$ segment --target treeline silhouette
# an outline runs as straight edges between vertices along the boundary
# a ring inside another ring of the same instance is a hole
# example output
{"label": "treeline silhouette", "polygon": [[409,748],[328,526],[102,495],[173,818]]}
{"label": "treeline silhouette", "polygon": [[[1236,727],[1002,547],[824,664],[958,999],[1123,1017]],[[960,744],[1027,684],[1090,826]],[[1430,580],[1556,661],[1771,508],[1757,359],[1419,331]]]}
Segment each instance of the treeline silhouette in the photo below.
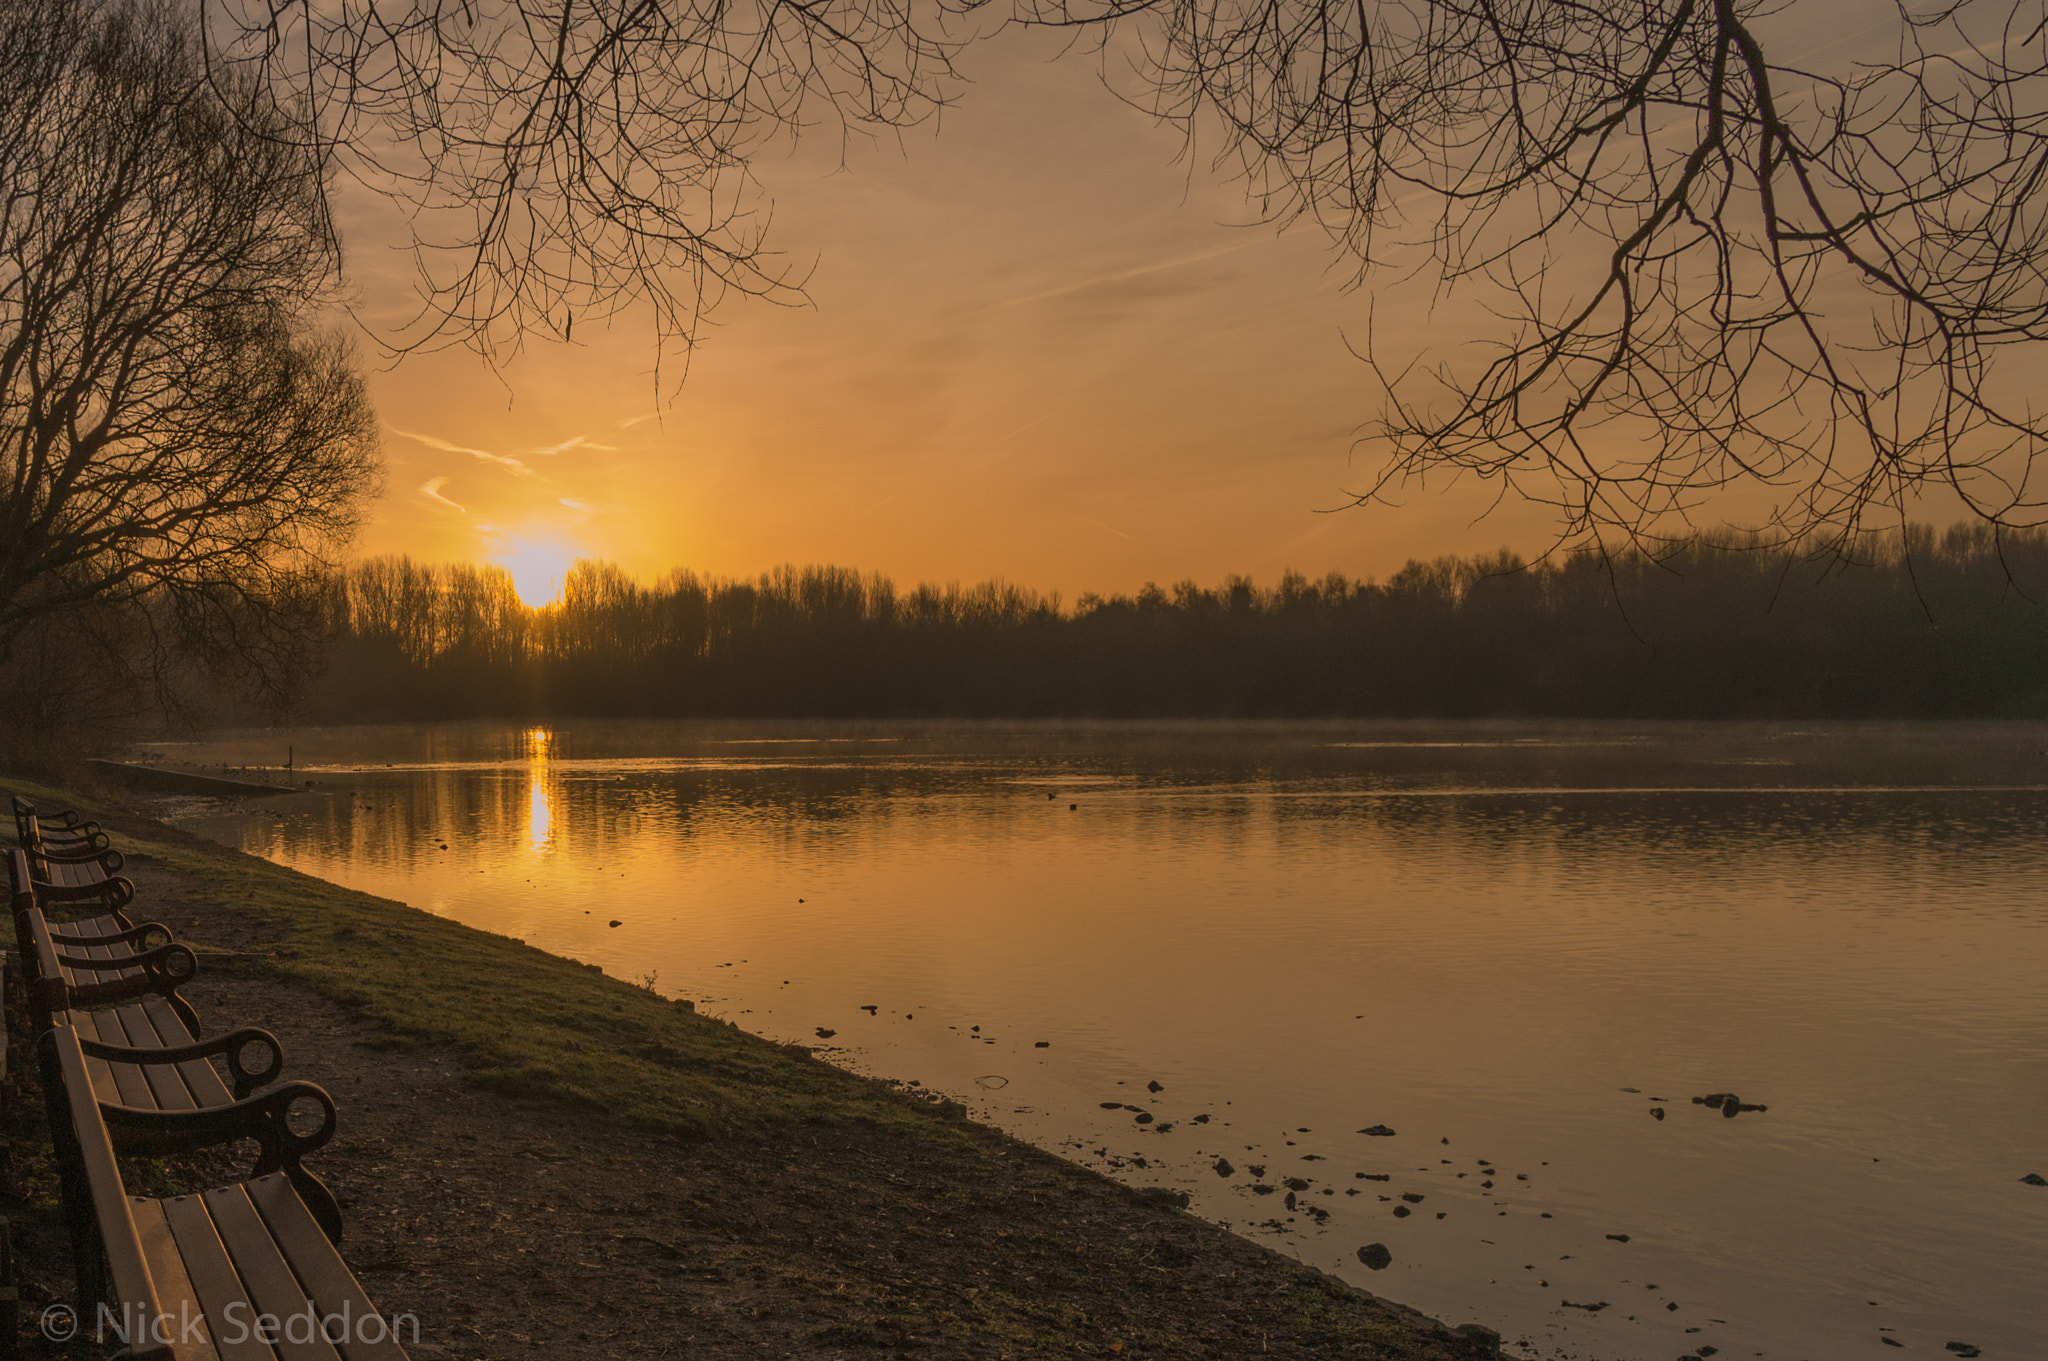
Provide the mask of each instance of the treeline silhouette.
{"label": "treeline silhouette", "polygon": [[1818,560],[1732,536],[1704,540],[1669,557],[1572,555],[1530,564],[1510,554],[1413,562],[1383,581],[1287,574],[1269,588],[1241,577],[1062,602],[1002,581],[899,591],[886,577],[831,566],[783,567],[748,582],[679,572],[645,586],[606,562],[577,563],[556,605],[526,608],[504,569],[381,558],[354,565],[327,583],[331,646],[305,716],[316,721],[565,716],[1963,717],[2048,715],[2048,535],[1961,527],[1872,537],[1856,564]]}

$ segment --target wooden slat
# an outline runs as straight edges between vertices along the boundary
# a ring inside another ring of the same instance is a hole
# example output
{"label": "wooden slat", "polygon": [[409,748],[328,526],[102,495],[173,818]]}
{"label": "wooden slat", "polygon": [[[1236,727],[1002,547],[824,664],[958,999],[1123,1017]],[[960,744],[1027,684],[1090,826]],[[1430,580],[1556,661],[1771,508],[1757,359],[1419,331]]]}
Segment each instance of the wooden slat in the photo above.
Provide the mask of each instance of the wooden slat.
{"label": "wooden slat", "polygon": [[[230,1103],[234,1097],[220,1071],[210,1060],[196,1059],[179,1064],[178,1069],[188,1090],[200,1107]],[[151,994],[141,999],[139,1010],[145,1014],[157,1037],[154,1042],[168,1048],[193,1043],[197,1038],[169,1002],[159,995]]]}
{"label": "wooden slat", "polygon": [[223,1361],[276,1361],[276,1352],[255,1335],[257,1310],[219,1235],[202,1197],[188,1194],[159,1202],[189,1280],[209,1319],[214,1322],[213,1340]]}
{"label": "wooden slat", "polygon": [[[319,1314],[241,1183],[201,1193],[215,1226],[251,1299],[263,1311],[288,1323],[293,1316],[308,1315],[317,1320]],[[282,1361],[340,1361],[335,1348],[316,1336],[301,1342],[281,1334],[275,1345]],[[317,1325],[298,1324],[299,1337],[318,1332]]]}
{"label": "wooden slat", "polygon": [[211,1340],[203,1303],[195,1291],[160,1201],[131,1197],[131,1212],[145,1259],[148,1263],[165,1319],[164,1333],[171,1341],[176,1361],[215,1361],[221,1354]]}
{"label": "wooden slat", "polygon": [[[80,1035],[106,1043],[126,1043],[117,1015],[112,1012],[91,1013],[68,1012],[56,1019],[60,1024],[68,1021]],[[113,1066],[104,1060],[87,1055],[85,1062],[97,1099],[122,1104],[130,1104],[130,1094],[118,1080]]]}
{"label": "wooden slat", "polygon": [[[375,1313],[375,1308],[308,1210],[298,1193],[284,1174],[271,1174],[242,1184],[323,1318],[340,1315],[346,1306],[348,1318],[354,1321]],[[363,1331],[351,1326],[349,1340],[341,1346],[349,1361],[409,1361],[403,1347],[388,1337],[377,1340],[380,1330]]]}
{"label": "wooden slat", "polygon": [[[227,1104],[226,1088],[204,1062],[195,1060],[182,1065],[152,1064],[139,1069],[153,1095],[152,1103],[164,1110],[191,1110],[208,1103],[197,1098],[188,1083],[183,1070],[188,1067],[198,1068],[213,1077],[212,1087],[223,1098],[210,1104]],[[187,1043],[190,1039],[182,1025],[176,1026],[172,1035],[163,1035],[152,1016],[140,1006],[121,1008],[124,1037],[120,1042],[132,1048],[152,1049]]]}
{"label": "wooden slat", "polygon": [[140,998],[138,1004],[166,1045],[182,1045],[198,1039],[187,1026],[185,1021],[167,999],[158,994],[150,994]]}

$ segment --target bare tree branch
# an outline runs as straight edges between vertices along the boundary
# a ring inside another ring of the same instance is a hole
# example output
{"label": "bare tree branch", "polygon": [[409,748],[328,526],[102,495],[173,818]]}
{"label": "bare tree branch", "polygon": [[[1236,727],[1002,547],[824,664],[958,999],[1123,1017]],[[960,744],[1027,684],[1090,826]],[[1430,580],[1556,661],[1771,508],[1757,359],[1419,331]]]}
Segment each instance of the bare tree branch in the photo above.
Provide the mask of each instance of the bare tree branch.
{"label": "bare tree branch", "polygon": [[1154,110],[1189,129],[1222,128],[1222,156],[1273,221],[1318,221],[1365,271],[1389,256],[1388,230],[1421,222],[1442,290],[1479,288],[1501,321],[1490,358],[1395,373],[1375,362],[1385,407],[1367,437],[1392,451],[1366,502],[1435,471],[1477,474],[1559,508],[1567,538],[1642,545],[1685,536],[1695,516],[1729,488],[1763,486],[1776,497],[1766,527],[1841,552],[1878,516],[1899,520],[1917,496],[1945,490],[1991,525],[2032,526],[2048,518],[2034,464],[2048,436],[2030,381],[2047,335],[2048,28],[2039,0],[1960,0],[1925,11],[1897,9],[1897,47],[1887,59],[1831,69],[1773,58],[1764,39],[1816,7],[1719,0],[1632,0],[1598,5],[1539,0],[1029,0],[1036,22],[1130,27],[1142,41],[1141,76]]}
{"label": "bare tree branch", "polygon": [[250,72],[307,98],[318,119],[326,155],[368,184],[398,196],[412,210],[422,311],[400,342],[404,348],[466,343],[491,356],[514,353],[532,333],[571,338],[577,318],[601,321],[636,303],[651,307],[659,342],[688,349],[708,309],[729,293],[795,300],[803,282],[763,245],[768,216],[748,166],[761,149],[820,120],[846,130],[909,127],[941,107],[956,45],[944,38],[940,12],[909,0],[407,0],[377,5],[369,0],[203,0],[216,70]]}

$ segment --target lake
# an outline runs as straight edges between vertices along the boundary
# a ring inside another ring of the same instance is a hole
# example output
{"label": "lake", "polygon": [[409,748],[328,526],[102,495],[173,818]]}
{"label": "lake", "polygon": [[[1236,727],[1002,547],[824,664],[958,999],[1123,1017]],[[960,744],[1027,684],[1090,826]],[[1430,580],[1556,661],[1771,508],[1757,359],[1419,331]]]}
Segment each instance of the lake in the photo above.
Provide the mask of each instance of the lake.
{"label": "lake", "polygon": [[[1796,1361],[1904,1354],[2048,1358],[2048,1191],[2022,1179],[2048,1170],[2048,724],[744,724],[592,721],[247,732],[149,749],[173,762],[294,767],[310,792],[234,804],[185,799],[165,808],[172,821],[281,863],[582,960],[843,1064],[961,1098],[979,1118],[1131,1183],[1187,1189],[1195,1212],[1447,1322],[1484,1321],[1524,1355],[1663,1361],[1705,1349]],[[1392,1255],[1382,1270],[1360,1261],[1370,1243]]]}

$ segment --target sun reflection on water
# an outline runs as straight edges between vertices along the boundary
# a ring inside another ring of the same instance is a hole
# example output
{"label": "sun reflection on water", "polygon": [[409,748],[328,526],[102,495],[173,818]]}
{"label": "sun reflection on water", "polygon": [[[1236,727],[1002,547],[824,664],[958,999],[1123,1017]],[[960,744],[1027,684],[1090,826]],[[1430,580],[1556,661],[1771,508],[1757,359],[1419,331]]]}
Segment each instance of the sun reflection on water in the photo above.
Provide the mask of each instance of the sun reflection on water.
{"label": "sun reflection on water", "polygon": [[551,802],[551,776],[549,761],[552,743],[552,732],[546,728],[536,727],[525,731],[525,740],[530,790],[527,831],[529,847],[534,853],[543,854],[552,852],[554,824]]}

